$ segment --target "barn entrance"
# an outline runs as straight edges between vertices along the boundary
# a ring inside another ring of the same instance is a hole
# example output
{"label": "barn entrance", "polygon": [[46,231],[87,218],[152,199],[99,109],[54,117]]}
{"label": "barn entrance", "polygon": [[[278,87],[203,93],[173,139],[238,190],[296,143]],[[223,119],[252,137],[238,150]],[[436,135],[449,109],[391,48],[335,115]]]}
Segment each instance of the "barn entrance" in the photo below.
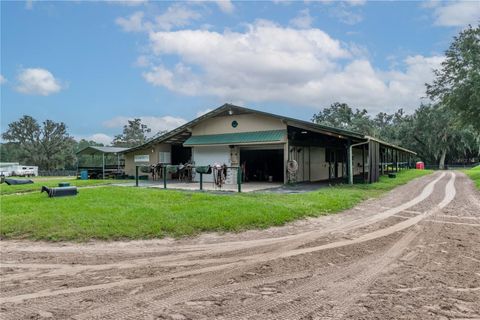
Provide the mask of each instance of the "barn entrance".
{"label": "barn entrance", "polygon": [[279,182],[283,183],[284,179],[284,152],[283,147],[264,149],[266,147],[258,148],[254,148],[242,147],[240,150],[240,162],[244,171],[244,182]]}
{"label": "barn entrance", "polygon": [[174,165],[184,164],[188,163],[192,161],[192,149],[189,147],[184,147],[183,145],[179,144],[172,144],[171,151],[171,161],[170,163]]}

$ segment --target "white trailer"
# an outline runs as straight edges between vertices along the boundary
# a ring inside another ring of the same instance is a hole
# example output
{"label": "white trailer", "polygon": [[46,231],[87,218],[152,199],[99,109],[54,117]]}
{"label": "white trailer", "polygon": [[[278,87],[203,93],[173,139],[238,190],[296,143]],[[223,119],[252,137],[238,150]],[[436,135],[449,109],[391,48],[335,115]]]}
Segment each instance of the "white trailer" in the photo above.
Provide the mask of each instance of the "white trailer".
{"label": "white trailer", "polygon": [[21,165],[18,163],[0,163],[0,175],[7,176],[23,176],[27,177],[34,176],[38,176],[38,166],[35,166]]}

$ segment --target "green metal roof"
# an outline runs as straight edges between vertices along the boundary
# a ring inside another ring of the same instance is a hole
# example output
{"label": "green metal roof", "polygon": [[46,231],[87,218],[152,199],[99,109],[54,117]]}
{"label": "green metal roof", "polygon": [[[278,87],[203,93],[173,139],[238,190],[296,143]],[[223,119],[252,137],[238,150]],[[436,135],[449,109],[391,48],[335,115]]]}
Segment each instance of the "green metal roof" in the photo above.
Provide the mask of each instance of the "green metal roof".
{"label": "green metal roof", "polygon": [[205,145],[232,144],[254,143],[259,142],[282,142],[286,140],[287,130],[273,130],[271,131],[262,131],[250,132],[232,133],[224,134],[206,135],[192,136],[184,142],[184,146]]}

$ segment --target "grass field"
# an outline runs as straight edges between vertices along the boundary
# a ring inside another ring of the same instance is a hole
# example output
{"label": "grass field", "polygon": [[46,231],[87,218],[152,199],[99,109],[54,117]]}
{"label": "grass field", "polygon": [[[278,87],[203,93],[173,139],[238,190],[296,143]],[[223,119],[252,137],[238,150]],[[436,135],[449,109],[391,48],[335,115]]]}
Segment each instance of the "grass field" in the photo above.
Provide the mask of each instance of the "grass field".
{"label": "grass field", "polygon": [[35,193],[1,197],[0,235],[3,239],[10,238],[17,239],[24,238],[50,240],[128,239],[143,239],[170,236],[178,237],[192,235],[205,231],[238,231],[246,229],[276,226],[304,217],[325,215],[349,208],[365,199],[378,196],[387,191],[414,178],[432,173],[429,171],[409,170],[399,173],[396,179],[382,178],[379,183],[368,185],[342,185],[302,194],[219,194],[111,186],[83,189],[77,197],[49,198],[43,194]]}
{"label": "grass field", "polygon": [[40,192],[41,186],[53,187],[58,186],[58,182],[69,182],[72,186],[76,186],[80,187],[107,184],[118,183],[118,180],[77,180],[76,177],[34,177],[32,178],[13,178],[16,179],[30,179],[34,181],[34,184],[16,185],[7,185],[4,183],[0,184],[0,195],[6,195],[10,194],[32,192],[36,191]]}
{"label": "grass field", "polygon": [[477,166],[473,168],[468,170],[464,170],[463,172],[467,174],[474,182],[477,188],[480,189],[480,166]]}

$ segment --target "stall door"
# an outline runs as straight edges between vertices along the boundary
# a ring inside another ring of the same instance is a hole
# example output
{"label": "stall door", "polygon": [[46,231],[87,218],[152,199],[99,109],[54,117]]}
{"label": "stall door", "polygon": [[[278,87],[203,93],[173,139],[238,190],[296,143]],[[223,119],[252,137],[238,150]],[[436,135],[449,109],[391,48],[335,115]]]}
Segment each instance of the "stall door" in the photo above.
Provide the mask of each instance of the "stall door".
{"label": "stall door", "polygon": [[330,163],[326,159],[325,148],[315,147],[310,147],[310,181],[328,180],[330,177]]}
{"label": "stall door", "polygon": [[289,158],[291,160],[295,160],[298,164],[298,169],[296,175],[296,181],[299,182],[305,181],[309,181],[310,172],[309,147],[290,147]]}
{"label": "stall door", "polygon": [[[228,146],[206,146],[204,147],[193,147],[193,160],[196,166],[204,166],[217,164],[230,166],[230,151]],[[210,174],[208,174],[203,176],[204,182],[213,182],[213,176]],[[195,181],[199,181],[200,175],[198,174],[194,177]]]}

